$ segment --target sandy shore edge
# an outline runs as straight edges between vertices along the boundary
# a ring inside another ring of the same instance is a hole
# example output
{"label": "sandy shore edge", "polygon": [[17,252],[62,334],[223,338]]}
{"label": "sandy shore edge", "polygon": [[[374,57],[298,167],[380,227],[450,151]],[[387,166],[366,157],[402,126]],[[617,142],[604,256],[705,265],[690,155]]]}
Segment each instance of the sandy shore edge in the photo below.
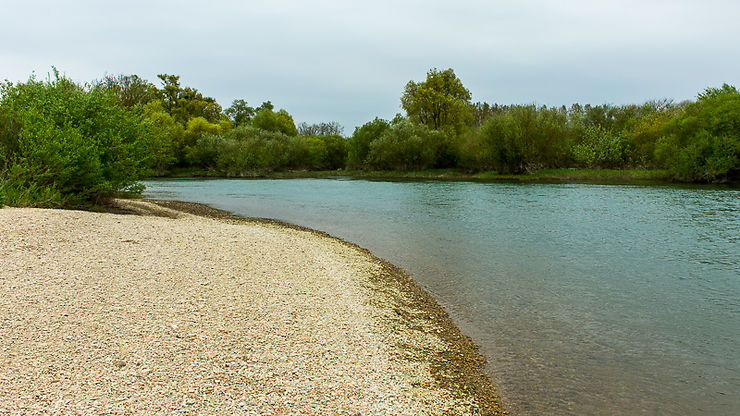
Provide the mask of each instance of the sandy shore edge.
{"label": "sandy shore edge", "polygon": [[[326,238],[335,240],[365,253],[369,259],[382,267],[382,273],[375,275],[377,284],[392,286],[409,295],[405,302],[425,311],[426,315],[423,319],[428,319],[437,323],[443,330],[438,333],[451,348],[443,354],[424,354],[424,351],[409,351],[431,364],[435,378],[440,386],[451,391],[460,396],[468,396],[474,398],[475,402],[480,404],[481,414],[501,415],[506,414],[499,395],[489,376],[485,373],[486,359],[480,352],[478,345],[469,337],[463,334],[447,313],[430,294],[418,285],[404,269],[376,256],[368,250],[356,244],[324,232],[278,220],[266,218],[241,217],[227,211],[214,208],[204,204],[188,202],[147,199],[147,201],[169,209],[220,220],[250,223],[266,223],[307,232]],[[406,324],[412,327],[418,326],[417,317],[402,315]],[[399,345],[400,348],[408,349],[408,346]]]}

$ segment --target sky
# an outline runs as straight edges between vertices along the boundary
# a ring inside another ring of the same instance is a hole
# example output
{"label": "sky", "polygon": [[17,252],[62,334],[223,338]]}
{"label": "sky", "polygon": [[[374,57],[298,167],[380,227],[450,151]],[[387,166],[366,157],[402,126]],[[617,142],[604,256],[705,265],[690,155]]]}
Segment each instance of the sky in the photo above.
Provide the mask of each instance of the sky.
{"label": "sky", "polygon": [[296,123],[340,122],[348,135],[357,127],[377,117],[388,119],[401,112],[400,97],[408,80],[423,81],[429,68],[452,68],[477,102],[548,105],[641,103],[649,99],[670,98],[679,101],[693,98],[703,89],[728,83],[740,87],[740,3],[736,0],[580,0],[458,1],[376,0],[372,1],[294,0],[127,1],[123,2],[91,1],[3,0],[0,30],[0,79],[25,82],[32,73],[45,77],[52,65],[77,82],[94,81],[107,75],[136,74],[156,84],[159,73],[180,74],[182,86],[194,87],[227,108],[234,99],[245,99],[254,107],[267,100],[292,114]]}

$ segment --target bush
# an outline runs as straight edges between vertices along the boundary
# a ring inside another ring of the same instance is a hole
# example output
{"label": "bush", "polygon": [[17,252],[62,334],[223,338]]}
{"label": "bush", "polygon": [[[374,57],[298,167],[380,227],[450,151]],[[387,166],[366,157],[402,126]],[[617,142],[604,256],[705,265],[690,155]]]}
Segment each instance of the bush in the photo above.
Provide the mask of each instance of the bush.
{"label": "bush", "polygon": [[120,191],[140,191],[137,181],[148,171],[150,134],[150,125],[143,122],[136,109],[125,109],[99,85],[82,87],[55,72],[55,79],[42,82],[32,77],[25,83],[15,85],[6,81],[0,88],[0,165],[0,203],[9,205],[42,206],[75,206],[100,203]]}
{"label": "bush", "polygon": [[462,150],[464,163],[469,167],[486,170],[494,170],[507,173],[520,173],[534,169],[565,166],[570,160],[568,149],[575,133],[569,126],[566,114],[553,108],[531,106],[512,106],[501,112],[489,116],[478,131],[470,131],[465,138]]}
{"label": "bush", "polygon": [[420,170],[437,167],[438,162],[442,162],[448,158],[447,153],[450,147],[448,138],[441,132],[427,128],[423,125],[414,124],[407,120],[401,119],[390,126],[380,137],[369,144],[369,150],[367,158],[367,163],[372,169]]}
{"label": "bush", "polygon": [[679,180],[705,182],[720,182],[736,178],[740,169],[740,94],[736,88],[726,84],[721,88],[707,89],[695,102],[686,107],[685,111],[668,123],[665,129],[667,134],[658,141],[655,152],[657,159]]}
{"label": "bush", "polygon": [[627,141],[622,135],[598,126],[590,126],[585,128],[581,142],[572,148],[573,159],[582,167],[593,168],[617,168],[624,167],[627,163],[626,159],[629,152]]}
{"label": "bush", "polygon": [[298,132],[292,117],[286,110],[282,109],[275,113],[271,108],[266,108],[261,110],[252,118],[251,123],[252,126],[260,129],[272,132],[279,132],[290,136],[294,136],[298,134]]}
{"label": "bush", "polygon": [[245,176],[257,174],[263,172],[304,167],[309,163],[309,149],[303,138],[296,136],[290,136],[277,132],[272,132],[248,126],[243,126],[236,128],[221,136],[207,135],[200,138],[189,153],[191,159],[196,166],[217,170],[228,176]]}
{"label": "bush", "polygon": [[356,128],[352,136],[347,143],[348,150],[347,163],[348,167],[364,167],[370,148],[370,144],[374,141],[380,138],[385,131],[390,128],[390,124],[385,120],[376,117],[374,120],[364,124],[363,126]]}

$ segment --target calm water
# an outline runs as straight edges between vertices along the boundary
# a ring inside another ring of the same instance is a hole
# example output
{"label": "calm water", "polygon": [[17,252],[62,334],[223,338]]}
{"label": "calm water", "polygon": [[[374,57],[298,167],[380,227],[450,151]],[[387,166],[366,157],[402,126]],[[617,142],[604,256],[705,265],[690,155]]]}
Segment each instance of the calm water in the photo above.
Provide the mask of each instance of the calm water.
{"label": "calm water", "polygon": [[740,190],[726,189],[582,185],[472,183],[462,182],[382,182],[329,179],[293,179],[289,180],[171,180],[147,182],[147,197],[201,202],[246,216],[275,218],[325,231],[356,243],[409,271],[449,312],[463,330],[477,341],[489,360],[488,369],[515,414],[559,414],[740,415]]}

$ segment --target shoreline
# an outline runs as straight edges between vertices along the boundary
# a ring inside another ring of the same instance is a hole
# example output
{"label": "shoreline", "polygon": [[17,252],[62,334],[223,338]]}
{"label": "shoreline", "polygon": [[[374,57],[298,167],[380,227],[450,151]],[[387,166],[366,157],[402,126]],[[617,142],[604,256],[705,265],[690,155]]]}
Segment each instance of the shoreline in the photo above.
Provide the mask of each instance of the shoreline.
{"label": "shoreline", "polygon": [[[207,414],[226,409],[232,414],[255,414],[265,411],[281,414],[506,414],[493,384],[484,370],[485,360],[472,340],[463,334],[436,301],[400,269],[356,245],[315,230],[273,220],[244,218],[200,204],[164,201],[119,200],[109,213],[23,209],[0,209],[2,261],[0,287],[10,295],[0,301],[0,320],[8,322],[0,331],[11,342],[0,348],[1,411],[42,414],[58,411],[158,411],[191,409],[192,414]],[[230,358],[237,348],[252,351],[252,356]],[[238,295],[233,291],[240,278],[249,289]],[[228,395],[241,394],[248,402],[236,402]],[[242,318],[222,320],[225,312]],[[253,380],[245,385],[237,381],[245,377]]]}
{"label": "shoreline", "polygon": [[[269,224],[310,233],[324,238],[328,238],[360,251],[382,267],[382,274],[373,276],[378,284],[395,286],[412,297],[405,302],[413,303],[415,307],[424,309],[427,314],[426,318],[434,321],[444,329],[438,334],[454,348],[441,356],[426,355],[424,359],[432,363],[433,374],[440,385],[451,390],[460,390],[460,394],[473,396],[481,406],[481,415],[503,415],[508,414],[491,379],[485,372],[486,358],[480,353],[478,345],[469,337],[463,334],[447,313],[428,292],[422,288],[401,268],[375,255],[368,250],[356,244],[324,232],[310,228],[275,219],[246,217],[237,216],[230,212],[199,203],[149,199],[145,200],[170,209],[213,219],[249,223]],[[399,314],[410,327],[415,325],[415,318],[408,314]],[[413,354],[419,351],[409,351]]]}
{"label": "shoreline", "polygon": [[464,181],[502,183],[577,183],[633,185],[693,185],[697,186],[718,185],[734,186],[739,184],[730,182],[716,184],[677,182],[665,170],[655,169],[546,169],[520,174],[502,174],[494,171],[472,172],[456,169],[434,169],[418,171],[370,171],[355,169],[344,169],[329,171],[313,171],[303,170],[264,172],[247,172],[237,175],[228,175],[222,172],[203,170],[181,169],[151,179],[205,178],[220,179],[234,178],[273,179],[334,178],[343,177],[372,180],[425,180]]}

